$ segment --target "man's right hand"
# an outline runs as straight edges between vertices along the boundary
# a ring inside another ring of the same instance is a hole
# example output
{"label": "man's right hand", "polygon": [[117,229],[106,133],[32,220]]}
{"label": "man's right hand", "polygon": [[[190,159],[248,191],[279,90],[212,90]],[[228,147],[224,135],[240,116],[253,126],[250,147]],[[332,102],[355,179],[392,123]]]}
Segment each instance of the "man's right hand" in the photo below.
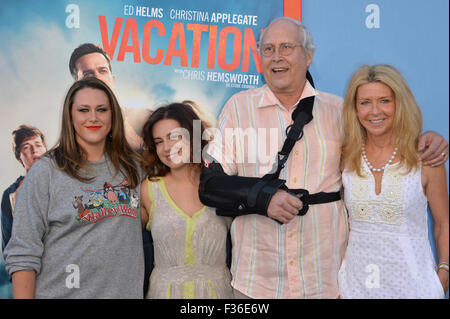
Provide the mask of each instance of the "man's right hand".
{"label": "man's right hand", "polygon": [[273,196],[269,204],[267,211],[268,216],[283,223],[287,223],[291,221],[298,213],[300,209],[302,209],[303,205],[302,201],[298,198],[290,194],[283,190],[278,190]]}

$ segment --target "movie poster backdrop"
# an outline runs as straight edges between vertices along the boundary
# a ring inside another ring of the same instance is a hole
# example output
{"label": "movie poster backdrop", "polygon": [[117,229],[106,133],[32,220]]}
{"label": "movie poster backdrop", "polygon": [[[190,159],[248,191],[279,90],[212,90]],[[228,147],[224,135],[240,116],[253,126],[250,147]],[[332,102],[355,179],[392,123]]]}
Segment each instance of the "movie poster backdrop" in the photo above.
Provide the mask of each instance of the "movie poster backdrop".
{"label": "movie poster backdrop", "polygon": [[[2,115],[0,119],[0,158],[3,168],[0,178],[1,193],[25,171],[15,157],[11,145],[12,140],[11,133],[21,124],[33,125],[40,129],[46,137],[49,148],[56,144],[59,133],[62,104],[67,91],[73,82],[68,65],[71,54],[80,44],[91,42],[101,45],[111,58],[112,72],[115,78],[115,92],[121,105],[127,108],[129,121],[132,126],[139,126],[143,121],[138,110],[145,108],[153,110],[165,103],[188,99],[196,102],[214,118],[218,115],[225,101],[233,94],[241,90],[263,85],[260,61],[256,51],[261,30],[272,19],[284,15],[286,10],[291,11],[289,15],[300,19],[300,0],[270,1],[247,1],[231,0],[222,2],[193,0],[189,1],[135,0],[118,1],[100,0],[22,0],[2,2],[0,9],[0,66],[1,70],[0,89]],[[1,269],[0,298],[11,296],[10,286],[2,279],[5,269]]]}
{"label": "movie poster backdrop", "polygon": [[[318,89],[343,96],[350,76],[354,70],[363,64],[387,63],[397,67],[410,86],[423,113],[424,129],[437,131],[448,140],[449,96],[449,2],[445,0],[424,1],[420,0],[307,0],[229,1],[131,0],[116,1],[98,0],[20,0],[2,2],[0,9],[0,96],[2,115],[0,119],[0,159],[3,168],[0,177],[0,191],[4,190],[25,171],[15,158],[11,146],[11,132],[22,124],[34,125],[44,132],[49,147],[54,145],[59,134],[61,110],[64,97],[73,80],[70,74],[68,64],[72,51],[82,43],[91,42],[101,45],[111,57],[112,70],[116,82],[115,91],[121,105],[133,110],[154,109],[167,102],[189,99],[196,102],[214,117],[218,115],[226,100],[238,91],[260,86],[264,84],[256,46],[261,31],[271,19],[285,15],[301,20],[310,30],[317,48],[310,69]],[[0,298],[10,296],[11,291],[0,282]],[[432,221],[429,233],[432,237]]]}

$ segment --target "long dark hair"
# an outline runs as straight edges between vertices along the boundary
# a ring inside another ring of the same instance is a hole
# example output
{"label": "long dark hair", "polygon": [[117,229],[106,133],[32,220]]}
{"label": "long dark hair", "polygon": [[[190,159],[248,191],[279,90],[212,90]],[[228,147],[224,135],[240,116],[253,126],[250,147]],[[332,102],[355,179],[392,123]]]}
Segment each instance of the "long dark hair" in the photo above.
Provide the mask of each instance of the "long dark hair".
{"label": "long dark hair", "polygon": [[134,188],[139,185],[140,181],[139,171],[136,165],[141,162],[141,157],[130,147],[125,138],[123,119],[120,106],[114,94],[107,84],[96,78],[90,77],[76,82],[71,86],[65,98],[63,109],[61,131],[60,137],[57,145],[49,151],[49,155],[60,169],[72,177],[83,182],[88,182],[94,178],[86,176],[81,174],[80,169],[85,167],[87,155],[85,151],[76,141],[71,112],[75,95],[80,89],[88,88],[97,89],[103,91],[108,97],[111,108],[111,130],[106,140],[105,148],[105,152],[109,157],[116,171],[121,171],[126,177],[130,187]]}
{"label": "long dark hair", "polygon": [[[150,179],[160,176],[164,176],[170,171],[169,167],[162,163],[157,154],[152,130],[156,123],[164,119],[172,119],[176,121],[180,124],[180,127],[186,129],[190,135],[190,165],[192,169],[201,169],[203,160],[198,163],[193,163],[194,153],[193,147],[194,129],[194,120],[199,120],[201,124],[201,137],[205,129],[212,125],[199,117],[197,113],[202,113],[198,106],[193,101],[184,101],[180,103],[172,103],[159,108],[153,112],[145,124],[143,130],[143,138],[147,155],[143,164],[143,166]],[[201,142],[201,152],[208,142],[203,140]]]}

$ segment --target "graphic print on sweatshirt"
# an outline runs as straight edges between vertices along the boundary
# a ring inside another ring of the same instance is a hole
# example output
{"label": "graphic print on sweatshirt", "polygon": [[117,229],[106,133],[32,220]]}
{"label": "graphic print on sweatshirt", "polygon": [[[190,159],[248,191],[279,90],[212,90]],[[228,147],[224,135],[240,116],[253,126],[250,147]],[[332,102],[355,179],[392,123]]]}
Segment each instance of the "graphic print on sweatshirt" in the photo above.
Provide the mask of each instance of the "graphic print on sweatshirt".
{"label": "graphic print on sweatshirt", "polygon": [[139,197],[137,192],[134,190],[130,190],[128,182],[125,178],[120,184],[114,186],[106,181],[101,188],[91,188],[81,189],[85,194],[74,196],[72,203],[73,207],[77,210],[76,220],[83,225],[94,224],[97,222],[106,218],[115,217],[129,217],[134,219],[138,218]]}

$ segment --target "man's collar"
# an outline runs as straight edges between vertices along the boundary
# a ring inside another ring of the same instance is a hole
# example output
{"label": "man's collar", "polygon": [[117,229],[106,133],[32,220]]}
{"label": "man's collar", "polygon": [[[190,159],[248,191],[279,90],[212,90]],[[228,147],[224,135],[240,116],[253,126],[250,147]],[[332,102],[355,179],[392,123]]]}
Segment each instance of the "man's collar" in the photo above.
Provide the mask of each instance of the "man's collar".
{"label": "man's collar", "polygon": [[[266,107],[280,105],[278,106],[284,107],[283,106],[279,100],[271,90],[267,84],[265,84],[262,88],[264,92],[263,97],[257,108],[262,108]],[[319,91],[318,91],[313,87],[312,86],[308,80],[307,79],[299,101],[307,97],[319,95]]]}

